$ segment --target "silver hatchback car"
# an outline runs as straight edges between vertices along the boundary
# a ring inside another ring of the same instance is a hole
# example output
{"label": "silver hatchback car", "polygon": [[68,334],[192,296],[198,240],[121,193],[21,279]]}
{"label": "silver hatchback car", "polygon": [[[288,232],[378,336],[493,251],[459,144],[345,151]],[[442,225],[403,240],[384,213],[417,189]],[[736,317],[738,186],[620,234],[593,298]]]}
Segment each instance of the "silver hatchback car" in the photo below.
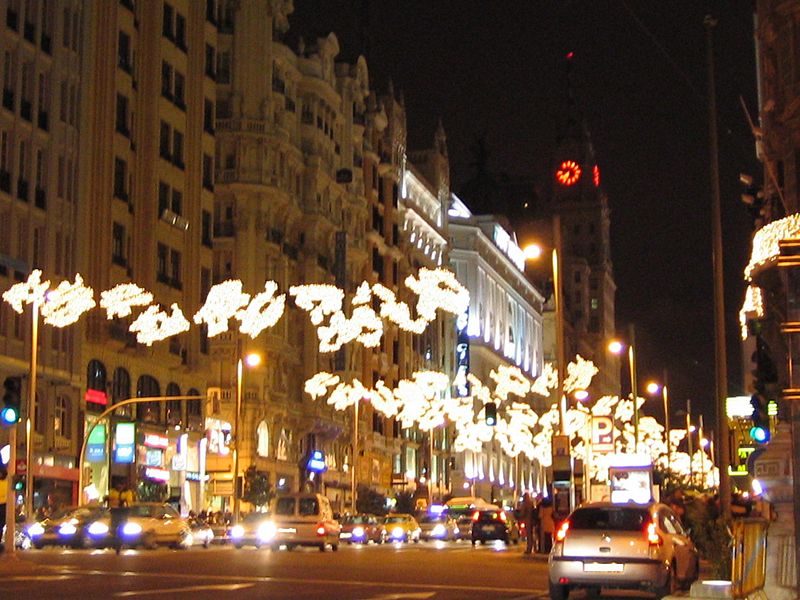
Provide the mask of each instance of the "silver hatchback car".
{"label": "silver hatchback car", "polygon": [[595,596],[603,587],[637,589],[653,592],[660,598],[689,585],[699,576],[699,562],[697,550],[675,514],[667,505],[656,503],[647,505],[629,504],[591,503],[575,509],[566,520],[557,525],[549,558],[549,592],[551,600],[566,600],[571,589],[583,588]]}

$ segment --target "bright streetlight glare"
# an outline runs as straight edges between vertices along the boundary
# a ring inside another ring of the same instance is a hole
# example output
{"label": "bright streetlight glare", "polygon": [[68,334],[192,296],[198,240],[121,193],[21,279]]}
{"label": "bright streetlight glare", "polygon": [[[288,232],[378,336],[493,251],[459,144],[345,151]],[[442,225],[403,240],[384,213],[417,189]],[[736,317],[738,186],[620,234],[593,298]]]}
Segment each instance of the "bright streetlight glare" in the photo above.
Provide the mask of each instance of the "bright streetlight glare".
{"label": "bright streetlight glare", "polygon": [[250,353],[245,358],[245,362],[249,367],[253,367],[258,366],[261,362],[261,355],[254,353]]}
{"label": "bright streetlight glare", "polygon": [[700,440],[701,447],[706,448],[709,444],[709,440],[706,438],[704,438]]}
{"label": "bright streetlight glare", "polygon": [[589,396],[589,392],[585,390],[576,390],[573,395],[576,400],[581,401],[587,400]]}
{"label": "bright streetlight glare", "polygon": [[649,382],[647,385],[646,389],[649,394],[655,394],[659,392],[661,388],[661,387],[658,383],[654,382]]}
{"label": "bright streetlight glare", "polygon": [[607,347],[609,351],[614,354],[619,354],[623,352],[624,346],[620,341],[616,340],[612,340]]}
{"label": "bright streetlight glare", "polygon": [[690,433],[694,433],[696,431],[696,427],[694,425],[690,425],[689,430]]}
{"label": "bright streetlight glare", "polygon": [[542,255],[543,251],[542,247],[537,244],[530,244],[524,248],[524,253],[526,260],[535,260],[539,259]]}

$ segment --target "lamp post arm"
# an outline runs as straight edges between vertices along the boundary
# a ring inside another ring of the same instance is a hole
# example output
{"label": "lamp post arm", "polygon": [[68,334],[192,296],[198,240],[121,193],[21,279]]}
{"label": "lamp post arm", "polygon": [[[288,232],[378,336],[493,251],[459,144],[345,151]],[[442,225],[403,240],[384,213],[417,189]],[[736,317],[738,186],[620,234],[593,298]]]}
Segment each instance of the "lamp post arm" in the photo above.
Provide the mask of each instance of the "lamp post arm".
{"label": "lamp post arm", "polygon": [[204,396],[157,396],[129,398],[116,403],[106,409],[95,418],[88,428],[82,441],[80,453],[78,458],[79,476],[79,503],[82,503],[83,497],[83,469],[84,457],[88,441],[95,427],[103,420],[116,410],[125,406],[140,403],[156,401],[175,400],[201,400],[205,398]]}

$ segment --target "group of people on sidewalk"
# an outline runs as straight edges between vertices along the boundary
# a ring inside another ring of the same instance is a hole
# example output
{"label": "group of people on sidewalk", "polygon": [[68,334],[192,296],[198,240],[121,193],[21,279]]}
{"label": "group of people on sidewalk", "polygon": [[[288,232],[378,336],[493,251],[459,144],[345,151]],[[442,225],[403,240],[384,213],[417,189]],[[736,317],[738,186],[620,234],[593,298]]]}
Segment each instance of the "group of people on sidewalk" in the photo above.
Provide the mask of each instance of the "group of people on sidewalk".
{"label": "group of people on sidewalk", "polygon": [[520,513],[519,519],[525,530],[525,536],[527,541],[524,553],[529,554],[536,552],[549,553],[552,543],[552,536],[555,527],[552,502],[547,498],[542,499],[525,491],[522,497],[519,509]]}

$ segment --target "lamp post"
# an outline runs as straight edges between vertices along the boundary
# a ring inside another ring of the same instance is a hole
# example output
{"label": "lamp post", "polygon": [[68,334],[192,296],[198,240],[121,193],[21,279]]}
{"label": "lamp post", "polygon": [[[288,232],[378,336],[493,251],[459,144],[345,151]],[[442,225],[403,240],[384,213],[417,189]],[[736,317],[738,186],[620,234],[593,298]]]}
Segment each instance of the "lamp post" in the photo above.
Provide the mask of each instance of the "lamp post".
{"label": "lamp post", "polygon": [[353,423],[353,433],[352,446],[353,450],[352,454],[351,477],[351,509],[353,515],[357,514],[356,503],[357,491],[356,482],[358,448],[358,432],[359,408],[360,400],[357,400],[353,405],[354,410]]}
{"label": "lamp post", "polygon": [[241,341],[239,341],[238,348],[236,391],[236,400],[234,421],[233,438],[234,443],[233,448],[233,518],[234,524],[238,523],[240,514],[240,491],[238,482],[239,472],[240,438],[240,427],[242,404],[242,396],[243,368],[245,363],[250,367],[254,367],[259,365],[261,361],[260,355],[253,353],[243,356],[241,348]]}
{"label": "lamp post", "polygon": [[665,417],[665,435],[667,447],[667,476],[669,477],[671,473],[671,459],[672,451],[670,437],[670,421],[668,396],[667,373],[665,369],[664,373],[663,382],[661,385],[655,382],[648,383],[647,388],[648,393],[655,394],[661,391],[663,403],[663,408]]}
{"label": "lamp post", "polygon": [[33,515],[33,492],[34,486],[33,463],[33,441],[32,437],[33,425],[32,416],[34,412],[37,383],[38,339],[40,302],[35,298],[32,303],[32,336],[30,360],[28,394],[26,405],[26,462],[25,509],[25,514],[28,519]]}
{"label": "lamp post", "polygon": [[[629,369],[631,392],[631,399],[633,403],[634,433],[634,452],[638,454],[639,434],[639,411],[638,402],[635,349],[635,329],[633,324],[629,324],[628,331],[627,350]],[[617,355],[621,354],[626,344],[614,339],[608,346],[609,351]]]}

